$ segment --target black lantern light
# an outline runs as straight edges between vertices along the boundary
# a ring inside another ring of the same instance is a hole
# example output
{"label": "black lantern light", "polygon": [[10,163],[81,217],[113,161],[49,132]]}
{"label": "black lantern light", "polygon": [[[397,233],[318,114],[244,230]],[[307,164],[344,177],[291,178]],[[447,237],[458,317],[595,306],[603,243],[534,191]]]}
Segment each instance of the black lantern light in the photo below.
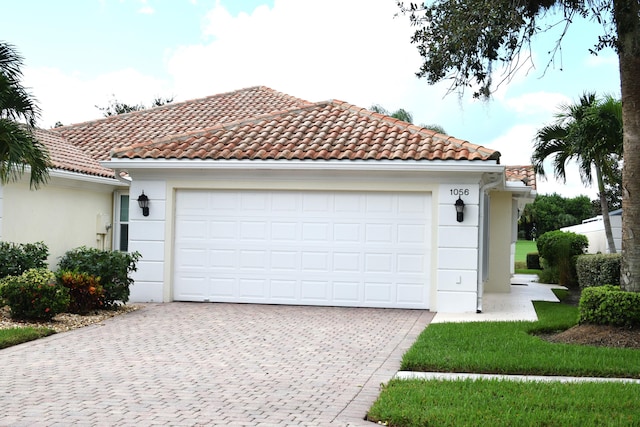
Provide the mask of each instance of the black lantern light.
{"label": "black lantern light", "polygon": [[139,206],[142,210],[143,216],[149,216],[149,198],[144,194],[143,190],[142,193],[137,199]]}
{"label": "black lantern light", "polygon": [[454,205],[456,210],[457,218],[457,222],[463,222],[463,215],[464,207],[465,205],[463,200],[459,197],[456,201]]}

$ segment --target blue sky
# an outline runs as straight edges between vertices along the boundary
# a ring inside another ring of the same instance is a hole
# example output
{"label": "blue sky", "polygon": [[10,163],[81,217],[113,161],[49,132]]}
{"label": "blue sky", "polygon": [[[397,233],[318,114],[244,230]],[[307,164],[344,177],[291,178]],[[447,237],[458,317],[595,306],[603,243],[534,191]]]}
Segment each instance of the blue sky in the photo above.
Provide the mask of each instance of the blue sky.
{"label": "blue sky", "polygon": [[[406,17],[396,17],[396,0],[63,0],[24,0],[8,5],[0,18],[1,40],[14,44],[25,58],[24,80],[43,108],[40,127],[51,128],[57,120],[67,124],[101,118],[101,113],[95,106],[106,106],[112,96],[122,102],[147,104],[157,96],[186,100],[261,84],[310,101],[337,99],[364,107],[379,103],[391,111],[402,107],[412,112],[416,124],[440,124],[452,136],[501,151],[503,164],[528,164],[535,130],[551,122],[559,104],[574,102],[586,90],[619,96],[618,60],[612,51],[605,51],[596,57],[588,53],[602,30],[597,24],[584,21],[574,23],[566,37],[561,55],[549,68],[545,68],[556,34],[543,35],[534,45],[533,60],[536,68],[520,71],[510,83],[501,87],[490,102],[480,102],[453,94],[446,96],[447,83],[431,86],[414,76],[421,62],[416,49],[409,42],[412,30]],[[539,183],[539,193],[558,192],[568,197],[583,194],[595,197],[595,189],[582,187],[577,172],[570,167],[567,184],[558,183],[551,177]]]}

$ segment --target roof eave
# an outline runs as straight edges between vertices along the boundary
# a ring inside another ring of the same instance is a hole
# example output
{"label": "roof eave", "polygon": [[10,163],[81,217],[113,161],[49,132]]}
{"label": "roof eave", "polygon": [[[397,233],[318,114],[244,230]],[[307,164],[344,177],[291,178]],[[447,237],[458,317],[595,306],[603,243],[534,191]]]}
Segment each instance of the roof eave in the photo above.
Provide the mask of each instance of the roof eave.
{"label": "roof eave", "polygon": [[149,170],[166,169],[185,170],[220,169],[258,169],[267,170],[271,169],[284,170],[340,170],[387,171],[426,171],[449,172],[504,172],[504,166],[499,165],[496,160],[439,160],[420,161],[408,160],[270,160],[219,160],[165,159],[110,159],[112,160],[99,162],[104,167],[117,170],[145,169]]}

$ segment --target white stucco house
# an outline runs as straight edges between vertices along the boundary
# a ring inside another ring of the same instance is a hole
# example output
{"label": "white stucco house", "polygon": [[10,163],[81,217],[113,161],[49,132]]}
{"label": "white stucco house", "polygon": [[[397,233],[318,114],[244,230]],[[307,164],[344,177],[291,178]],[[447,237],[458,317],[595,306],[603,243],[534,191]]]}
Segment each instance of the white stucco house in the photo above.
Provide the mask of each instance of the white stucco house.
{"label": "white stucco house", "polygon": [[[589,245],[587,249],[587,253],[595,254],[598,253],[610,253],[605,231],[604,222],[602,215],[583,220],[581,224],[562,228],[559,230],[567,232],[572,232],[585,235],[588,239]],[[612,233],[616,252],[620,253],[622,249],[622,209],[612,211],[609,215]]]}
{"label": "white stucco house", "polygon": [[[254,87],[37,133],[55,160],[51,183],[40,190],[29,191],[27,180],[1,187],[0,239],[13,242],[45,241],[52,250],[51,265],[66,250],[82,245],[141,252],[142,256],[131,292],[132,302],[195,301],[425,309],[444,312],[481,311],[484,292],[509,292],[519,210],[535,197],[535,176],[530,166],[506,167],[500,164],[500,153],[340,101],[309,102],[263,87]],[[149,198],[149,214],[145,217],[136,200],[143,194]]]}

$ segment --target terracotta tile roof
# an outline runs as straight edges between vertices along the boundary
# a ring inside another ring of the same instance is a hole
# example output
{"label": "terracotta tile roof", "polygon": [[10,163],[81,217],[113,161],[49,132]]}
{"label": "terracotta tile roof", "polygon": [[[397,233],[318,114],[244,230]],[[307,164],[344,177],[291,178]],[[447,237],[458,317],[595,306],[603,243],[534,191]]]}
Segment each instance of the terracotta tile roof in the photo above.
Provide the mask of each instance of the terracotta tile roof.
{"label": "terracotta tile roof", "polygon": [[450,137],[336,100],[312,104],[308,103],[283,111],[255,115],[251,118],[218,123],[207,129],[159,138],[151,138],[135,143],[136,137],[128,140],[134,144],[113,151],[113,155],[118,158],[187,159],[234,159],[361,160],[499,160],[500,153],[468,142]]}
{"label": "terracotta tile roof", "polygon": [[47,149],[54,167],[55,168],[67,171],[80,173],[97,176],[113,178],[114,174],[113,170],[101,166],[97,161],[81,150],[70,143],[58,133],[53,130],[34,129],[35,136]]}
{"label": "terracotta tile roof", "polygon": [[183,102],[167,104],[163,106],[131,113],[113,116],[98,120],[54,129],[70,142],[97,160],[108,160],[112,149],[153,140],[171,135],[186,133],[212,127],[216,125],[249,118],[272,112],[292,109],[310,105],[309,102],[260,86]]}
{"label": "terracotta tile roof", "polygon": [[507,166],[505,173],[507,181],[522,181],[526,185],[536,190],[536,175],[534,169],[532,165],[522,165],[520,166]]}

